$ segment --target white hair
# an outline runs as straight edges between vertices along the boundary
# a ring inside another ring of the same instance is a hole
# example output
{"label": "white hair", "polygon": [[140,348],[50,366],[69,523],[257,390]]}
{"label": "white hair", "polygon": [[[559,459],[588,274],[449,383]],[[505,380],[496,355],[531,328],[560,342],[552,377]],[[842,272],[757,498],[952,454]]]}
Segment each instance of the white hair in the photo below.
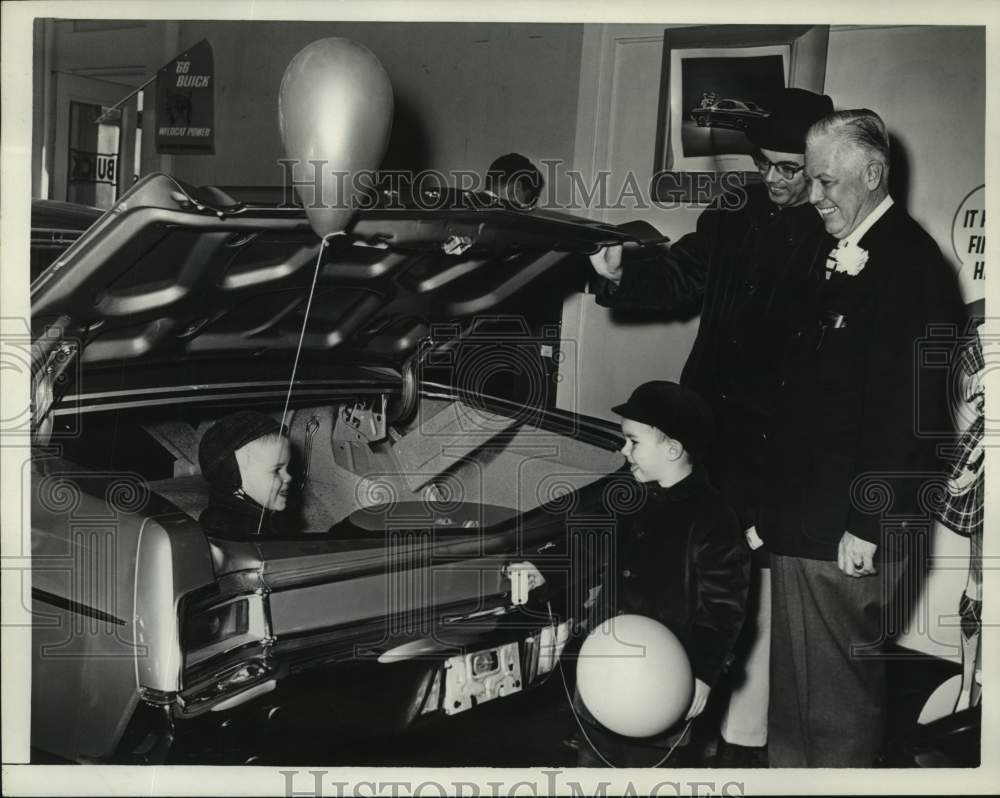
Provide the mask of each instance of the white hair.
{"label": "white hair", "polygon": [[858,149],[883,165],[884,173],[888,174],[890,162],[890,146],[885,124],[879,115],[868,109],[854,109],[835,112],[819,120],[811,126],[807,134],[807,142],[821,135],[832,135]]}

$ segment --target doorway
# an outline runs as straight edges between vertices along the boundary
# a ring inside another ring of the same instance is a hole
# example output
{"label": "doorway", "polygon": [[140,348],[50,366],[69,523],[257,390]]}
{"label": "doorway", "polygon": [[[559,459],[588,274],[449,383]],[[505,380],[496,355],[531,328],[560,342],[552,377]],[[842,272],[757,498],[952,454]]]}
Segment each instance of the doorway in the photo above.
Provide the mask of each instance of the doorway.
{"label": "doorway", "polygon": [[53,179],[50,189],[50,198],[99,208],[105,210],[110,208],[137,177],[141,136],[141,92],[118,108],[112,108],[133,90],[133,86],[67,73],[56,73],[55,78],[55,125],[53,155]]}

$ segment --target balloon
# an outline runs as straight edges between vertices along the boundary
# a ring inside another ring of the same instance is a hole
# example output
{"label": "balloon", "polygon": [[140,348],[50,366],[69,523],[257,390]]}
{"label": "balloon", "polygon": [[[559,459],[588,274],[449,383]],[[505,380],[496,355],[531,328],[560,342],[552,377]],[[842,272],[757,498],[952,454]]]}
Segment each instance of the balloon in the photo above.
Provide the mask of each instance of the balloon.
{"label": "balloon", "polygon": [[[393,113],[393,92],[388,76],[376,56],[364,46],[345,38],[325,38],[309,44],[296,55],[285,70],[279,92],[279,124],[286,157],[293,161],[292,174],[312,227],[319,236],[342,232],[349,224],[356,208],[352,206],[366,184],[356,185],[352,178],[360,171],[375,171],[380,165],[388,143]],[[315,167],[310,161],[321,161]]]}
{"label": "balloon", "polygon": [[580,650],[577,666],[577,689],[586,707],[598,721],[613,732],[630,737],[646,737],[662,733],[683,717],[690,705],[693,694],[693,674],[683,646],[669,629],[655,620],[639,615],[620,615],[606,621],[590,633]]}

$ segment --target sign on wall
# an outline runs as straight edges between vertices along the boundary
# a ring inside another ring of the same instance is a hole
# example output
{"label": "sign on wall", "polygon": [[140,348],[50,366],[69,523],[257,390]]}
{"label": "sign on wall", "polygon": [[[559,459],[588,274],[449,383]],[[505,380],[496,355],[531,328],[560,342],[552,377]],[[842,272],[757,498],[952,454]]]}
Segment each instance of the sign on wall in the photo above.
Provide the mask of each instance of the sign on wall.
{"label": "sign on wall", "polygon": [[959,279],[964,299],[968,303],[985,297],[986,244],[985,231],[986,218],[985,205],[985,186],[980,186],[968,194],[957,209],[952,226],[952,246],[956,257],[961,265],[959,271]]}
{"label": "sign on wall", "polygon": [[68,181],[81,181],[91,183],[103,183],[115,185],[116,181],[117,163],[118,157],[115,153],[110,154],[91,152],[70,148],[69,153],[70,168]]}
{"label": "sign on wall", "polygon": [[156,87],[156,151],[163,154],[214,154],[214,65],[212,48],[207,40],[202,40],[175,58],[158,71]]}

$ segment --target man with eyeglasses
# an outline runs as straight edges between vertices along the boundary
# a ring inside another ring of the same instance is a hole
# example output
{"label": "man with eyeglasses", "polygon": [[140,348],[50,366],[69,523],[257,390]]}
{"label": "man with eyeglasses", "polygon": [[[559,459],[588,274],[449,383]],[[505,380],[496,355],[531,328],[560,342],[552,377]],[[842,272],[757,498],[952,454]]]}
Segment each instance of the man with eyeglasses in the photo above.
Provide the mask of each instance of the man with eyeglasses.
{"label": "man with eyeglasses", "polygon": [[710,476],[737,514],[752,548],[757,548],[754,591],[747,628],[733,670],[734,691],[723,721],[718,766],[743,766],[757,763],[753,749],[766,745],[767,729],[770,607],[769,570],[756,530],[756,512],[762,481],[766,441],[778,395],[802,332],[811,324],[810,310],[828,246],[821,219],[809,203],[809,184],[804,170],[805,134],[812,124],[833,111],[831,98],[800,89],[785,89],[770,102],[771,114],[746,130],[763,183],[746,187],[745,200],[736,210],[719,200],[700,215],[696,231],[651,255],[623,258],[622,246],[605,247],[590,258],[601,280],[597,286],[597,303],[622,310],[655,310],[677,315],[701,306],[698,334],[681,375],[681,383],[695,390],[713,407],[717,425],[716,443],[708,461]]}

